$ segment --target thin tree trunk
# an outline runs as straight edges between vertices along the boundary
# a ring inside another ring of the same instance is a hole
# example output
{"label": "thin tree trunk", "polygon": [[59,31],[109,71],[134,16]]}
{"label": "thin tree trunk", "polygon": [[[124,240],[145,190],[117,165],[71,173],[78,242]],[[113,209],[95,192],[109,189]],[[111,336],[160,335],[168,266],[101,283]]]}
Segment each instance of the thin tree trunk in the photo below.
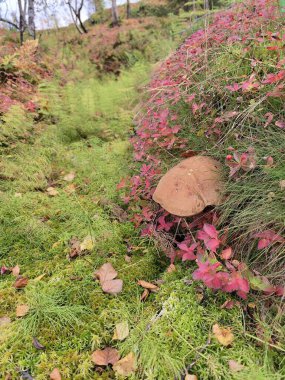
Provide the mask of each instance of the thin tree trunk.
{"label": "thin tree trunk", "polygon": [[126,16],[128,20],[131,16],[131,7],[130,0],[127,0],[126,5]]}
{"label": "thin tree trunk", "polygon": [[35,20],[35,13],[34,0],[29,0],[28,3],[28,30],[30,35],[34,40],[36,37]]}
{"label": "thin tree trunk", "polygon": [[24,41],[24,37],[25,23],[25,17],[24,10],[22,5],[22,1],[20,0],[18,0],[19,16],[19,26],[20,40],[20,44],[22,45]]}
{"label": "thin tree trunk", "polygon": [[112,22],[113,26],[117,26],[119,23],[118,9],[117,8],[116,0],[112,0]]}

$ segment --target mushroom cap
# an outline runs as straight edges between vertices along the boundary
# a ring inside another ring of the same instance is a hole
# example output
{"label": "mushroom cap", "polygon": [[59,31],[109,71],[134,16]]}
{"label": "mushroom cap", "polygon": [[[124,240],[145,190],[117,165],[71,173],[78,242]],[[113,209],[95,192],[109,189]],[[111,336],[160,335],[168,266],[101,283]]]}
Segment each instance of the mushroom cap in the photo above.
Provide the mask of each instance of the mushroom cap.
{"label": "mushroom cap", "polygon": [[172,168],[161,178],[153,195],[153,200],[161,205],[168,212],[177,216],[186,217],[195,215],[203,211],[206,206],[215,206],[221,204],[222,199],[221,194],[223,186],[221,171],[221,164],[215,159],[205,156],[193,156],[182,161],[177,165]]}

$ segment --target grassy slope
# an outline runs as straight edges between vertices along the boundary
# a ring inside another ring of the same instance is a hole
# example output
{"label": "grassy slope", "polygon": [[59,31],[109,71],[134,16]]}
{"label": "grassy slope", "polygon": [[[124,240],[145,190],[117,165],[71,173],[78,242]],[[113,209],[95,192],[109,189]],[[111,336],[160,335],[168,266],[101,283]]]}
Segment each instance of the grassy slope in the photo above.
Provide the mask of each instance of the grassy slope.
{"label": "grassy slope", "polygon": [[[131,127],[132,111],[138,96],[136,88],[147,79],[149,66],[137,64],[117,80],[111,79],[103,82],[87,79],[60,89],[56,84],[45,83],[41,84],[42,102],[48,102],[51,123],[40,123],[36,125],[38,132],[29,142],[20,142],[3,151],[1,165],[4,175],[15,179],[1,181],[1,211],[0,218],[1,228],[0,251],[1,262],[8,266],[20,265],[22,274],[31,278],[25,290],[16,291],[12,286],[14,279],[11,274],[0,277],[0,317],[9,316],[13,322],[6,327],[0,327],[0,376],[10,374],[12,379],[19,379],[17,368],[28,368],[37,380],[46,379],[53,368],[58,366],[64,379],[111,379],[116,377],[109,368],[102,373],[94,371],[90,358],[92,350],[110,345],[118,347],[122,354],[135,351],[140,369],[133,379],[173,379],[185,366],[195,361],[192,371],[202,379],[228,379],[232,378],[283,379],[279,354],[265,345],[256,346],[253,340],[245,337],[243,331],[243,312],[237,308],[229,311],[219,309],[227,297],[212,294],[199,288],[185,284],[184,279],[190,276],[186,268],[177,267],[178,271],[168,275],[165,271],[168,263],[156,250],[154,246],[138,237],[138,233],[130,223],[118,221],[114,205],[119,202],[116,186],[122,176],[129,172],[131,154],[127,137]],[[94,270],[107,261],[112,262],[124,282],[124,291],[117,297],[105,295],[92,277]],[[89,233],[94,238],[95,246],[90,255],[78,258],[71,262],[67,258],[69,240],[74,236],[81,240]],[[235,341],[231,348],[225,349],[213,340],[207,344],[212,325],[217,322],[234,328]],[[152,280],[163,278],[164,282],[158,295],[152,294],[144,305],[140,301],[141,290],[136,283],[137,279]],[[130,336],[124,343],[114,343],[112,339],[115,323],[128,319],[131,330]],[[245,365],[246,369],[240,374],[229,373],[228,359],[234,359]],[[16,306],[23,303],[30,306],[29,314],[20,320],[15,317]],[[71,171],[77,173],[73,183],[77,187],[74,193],[62,177]],[[44,352],[36,350],[32,344],[33,335],[47,348]],[[58,196],[50,197],[45,191],[50,184],[58,190]],[[132,261],[128,264],[124,259],[129,243],[133,246],[131,252]],[[15,122],[14,110],[10,112],[10,123]],[[161,318],[152,319],[162,309],[164,313]],[[34,280],[42,274],[46,275],[39,281]],[[278,328],[278,319],[271,328]]]}

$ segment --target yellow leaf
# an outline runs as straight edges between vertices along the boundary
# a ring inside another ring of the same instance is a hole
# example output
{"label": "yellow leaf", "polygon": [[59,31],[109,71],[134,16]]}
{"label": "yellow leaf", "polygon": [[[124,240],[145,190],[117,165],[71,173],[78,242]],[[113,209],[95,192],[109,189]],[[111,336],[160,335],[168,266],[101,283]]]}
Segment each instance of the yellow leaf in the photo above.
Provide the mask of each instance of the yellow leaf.
{"label": "yellow leaf", "polygon": [[121,359],[113,365],[113,370],[118,374],[122,376],[128,376],[135,372],[135,357],[133,353],[131,352],[125,357]]}
{"label": "yellow leaf", "polygon": [[231,345],[234,339],[234,336],[231,330],[232,329],[221,327],[217,324],[214,324],[212,330],[214,334],[214,335],[220,344],[227,346]]}
{"label": "yellow leaf", "polygon": [[41,280],[46,274],[44,274],[46,273],[42,274],[37,277],[32,280],[36,282],[37,282]]}
{"label": "yellow leaf", "polygon": [[127,338],[129,334],[129,330],[128,323],[127,321],[124,321],[117,324],[116,324],[114,333],[113,338],[113,340],[118,340],[122,341]]}
{"label": "yellow leaf", "polygon": [[21,304],[23,305],[18,305],[16,309],[16,316],[19,317],[24,317],[29,311],[29,306],[25,304]]}
{"label": "yellow leaf", "polygon": [[95,244],[94,239],[89,235],[85,237],[83,241],[80,245],[81,252],[82,251],[86,251],[84,250],[90,251],[94,248]]}

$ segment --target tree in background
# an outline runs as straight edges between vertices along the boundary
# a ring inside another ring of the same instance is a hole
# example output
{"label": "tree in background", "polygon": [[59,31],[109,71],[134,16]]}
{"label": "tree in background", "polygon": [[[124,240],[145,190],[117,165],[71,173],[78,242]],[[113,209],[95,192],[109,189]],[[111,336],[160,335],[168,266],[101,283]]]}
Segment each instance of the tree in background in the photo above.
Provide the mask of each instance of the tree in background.
{"label": "tree in background", "polygon": [[126,17],[128,20],[131,16],[131,7],[130,0],[127,0],[126,3]]}
{"label": "tree in background", "polygon": [[18,30],[19,31],[20,39],[20,43],[22,46],[24,39],[24,33],[27,27],[26,19],[27,9],[27,0],[17,0],[18,10],[19,15],[13,14],[15,13],[10,13],[10,18],[7,17],[9,9],[6,1],[5,0],[1,0],[0,3],[0,21],[5,23],[9,25],[11,27]]}
{"label": "tree in background", "polygon": [[119,19],[118,10],[116,2],[116,0],[112,0],[112,25],[114,26],[118,26],[119,24]]}
{"label": "tree in background", "polygon": [[33,0],[28,0],[28,31],[30,36],[34,39],[36,38],[36,34],[35,19],[35,1]]}
{"label": "tree in background", "polygon": [[80,34],[87,33],[88,33],[88,31],[85,26],[82,20],[82,15],[81,13],[83,8],[84,2],[84,0],[66,0],[66,4],[68,5],[71,15],[71,16],[76,27]]}

